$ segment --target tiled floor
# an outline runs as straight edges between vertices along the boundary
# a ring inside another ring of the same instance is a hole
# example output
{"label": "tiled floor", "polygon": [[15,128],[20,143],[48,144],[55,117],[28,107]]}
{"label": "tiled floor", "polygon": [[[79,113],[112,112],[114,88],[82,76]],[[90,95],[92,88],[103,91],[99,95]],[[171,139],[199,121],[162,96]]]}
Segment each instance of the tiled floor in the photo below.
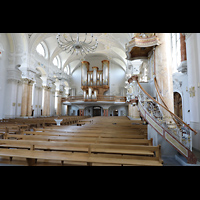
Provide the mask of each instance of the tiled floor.
{"label": "tiled floor", "polygon": [[[164,164],[163,162],[163,166],[183,166],[174,158],[176,157],[162,157]],[[200,157],[200,151],[197,150],[193,148],[193,152],[197,158],[198,163],[197,163],[199,167]]]}
{"label": "tiled floor", "polygon": [[163,161],[163,166],[181,166],[181,164],[174,158],[176,157],[163,157],[165,156],[162,157]]}
{"label": "tiled floor", "polygon": [[193,152],[197,158],[197,159],[200,163],[200,151],[193,148]]}

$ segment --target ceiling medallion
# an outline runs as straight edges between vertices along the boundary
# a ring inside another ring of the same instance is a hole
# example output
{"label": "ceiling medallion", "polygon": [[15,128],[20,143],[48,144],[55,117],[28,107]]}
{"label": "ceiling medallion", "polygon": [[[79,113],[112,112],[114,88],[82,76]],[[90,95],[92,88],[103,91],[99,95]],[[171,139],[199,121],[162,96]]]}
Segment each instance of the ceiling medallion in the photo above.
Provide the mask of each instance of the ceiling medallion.
{"label": "ceiling medallion", "polygon": [[80,52],[81,55],[90,53],[95,51],[98,45],[97,37],[95,37],[95,41],[92,32],[90,37],[89,37],[87,33],[85,33],[84,38],[81,42],[80,37],[78,32],[75,39],[74,37],[73,39],[72,34],[67,35],[67,33],[58,33],[58,34],[56,37],[58,44],[59,47],[64,51],[66,51],[66,53],[70,53],[73,55],[75,51],[77,56]]}

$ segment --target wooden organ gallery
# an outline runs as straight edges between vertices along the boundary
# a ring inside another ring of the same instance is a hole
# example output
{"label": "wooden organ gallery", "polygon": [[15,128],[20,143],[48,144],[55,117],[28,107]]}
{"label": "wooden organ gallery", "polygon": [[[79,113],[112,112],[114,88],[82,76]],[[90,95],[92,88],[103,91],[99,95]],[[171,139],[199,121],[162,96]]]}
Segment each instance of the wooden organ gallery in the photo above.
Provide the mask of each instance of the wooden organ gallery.
{"label": "wooden organ gallery", "polygon": [[103,95],[109,88],[109,61],[107,60],[103,60],[102,63],[102,70],[99,70],[99,68],[94,66],[91,71],[90,68],[90,63],[86,61],[83,61],[81,67],[81,87],[84,92],[84,99],[87,101],[92,101],[93,99],[97,99],[97,96]]}

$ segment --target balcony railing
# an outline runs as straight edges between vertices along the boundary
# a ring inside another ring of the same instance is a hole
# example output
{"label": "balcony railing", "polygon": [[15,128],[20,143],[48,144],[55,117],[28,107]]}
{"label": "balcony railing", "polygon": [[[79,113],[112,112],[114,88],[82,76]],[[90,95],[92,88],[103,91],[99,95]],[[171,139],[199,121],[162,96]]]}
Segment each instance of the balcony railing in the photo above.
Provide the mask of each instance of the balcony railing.
{"label": "balcony railing", "polygon": [[84,96],[71,96],[67,98],[62,98],[62,102],[74,102],[78,101],[89,102],[106,101],[113,102],[120,102],[125,103],[126,101],[126,97],[122,96],[111,96],[101,95],[97,95],[97,97],[96,98],[92,97],[94,98],[84,98]]}

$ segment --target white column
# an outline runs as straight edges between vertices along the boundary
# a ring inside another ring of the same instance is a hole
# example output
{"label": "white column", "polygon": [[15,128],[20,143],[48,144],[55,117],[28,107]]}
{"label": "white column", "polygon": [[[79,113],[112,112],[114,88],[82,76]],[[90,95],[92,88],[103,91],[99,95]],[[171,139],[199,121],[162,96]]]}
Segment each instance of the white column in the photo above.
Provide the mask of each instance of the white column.
{"label": "white column", "polygon": [[71,92],[72,90],[72,96],[76,96],[76,88],[72,88]]}
{"label": "white column", "polygon": [[36,74],[35,79],[36,81],[34,93],[34,117],[39,117],[41,116],[42,102],[42,86],[43,80],[39,77],[41,77],[40,75]]}
{"label": "white column", "polygon": [[[173,89],[172,73],[171,60],[171,55],[170,38],[170,34],[168,33],[158,33],[157,36],[160,40],[161,41],[161,45],[157,46],[155,50],[155,65],[156,77],[159,87],[161,91],[161,94],[164,100],[167,105],[168,109],[172,112],[174,112],[174,108]],[[165,120],[169,122],[170,120],[171,122],[171,115],[166,110],[161,108],[161,110],[163,114]]]}
{"label": "white column", "polygon": [[61,100],[63,92],[64,91],[56,91],[57,93],[57,101],[56,99],[57,104],[56,115],[60,116],[62,113],[62,105]]}
{"label": "white column", "polygon": [[48,86],[43,86],[43,99],[42,112],[42,116],[47,116],[47,100],[48,96],[47,98],[47,92]]}
{"label": "white column", "polygon": [[22,94],[21,109],[21,117],[27,117],[27,105],[28,91],[28,82],[29,80],[25,78],[24,80],[23,78],[22,89]]}
{"label": "white column", "polygon": [[198,33],[193,33],[191,34],[187,34],[186,37],[186,44],[187,60],[187,64],[188,84],[188,91],[190,95],[189,99],[190,111],[190,126],[195,129],[198,133],[196,136],[193,136],[193,147],[199,150],[200,150],[200,104],[199,106],[200,98],[200,66],[199,68],[200,59],[199,54],[200,56],[200,34]]}
{"label": "white column", "polygon": [[50,109],[50,116],[54,116],[55,114],[55,95],[56,97],[55,92],[56,86],[53,84],[52,86],[50,100],[50,106],[51,104]]}
{"label": "white column", "polygon": [[34,117],[38,117],[38,94],[39,90],[37,89],[39,89],[35,84],[34,87],[34,91],[33,98],[34,96],[33,105],[34,113]]}
{"label": "white column", "polygon": [[43,89],[44,88],[40,87],[38,93],[38,107],[37,105],[38,109],[38,117],[41,116],[42,105],[43,93]]}
{"label": "white column", "polygon": [[17,97],[16,99],[17,95],[17,92],[18,80],[13,79],[9,79],[8,81],[7,79],[6,94],[5,111],[5,118],[15,118],[16,105]]}
{"label": "white column", "polygon": [[29,117],[32,115],[32,93],[33,85],[34,81],[30,80],[28,84],[28,93],[27,106],[28,106],[27,109],[27,113]]}
{"label": "white column", "polygon": [[16,113],[15,117],[20,117],[21,113],[21,109],[22,95],[22,81],[18,81],[18,86],[16,87],[18,87],[17,91],[17,95],[16,108]]}
{"label": "white column", "polygon": [[34,117],[40,117],[41,115],[42,98],[42,87],[36,86],[35,85],[34,99],[35,103],[34,108]]}

